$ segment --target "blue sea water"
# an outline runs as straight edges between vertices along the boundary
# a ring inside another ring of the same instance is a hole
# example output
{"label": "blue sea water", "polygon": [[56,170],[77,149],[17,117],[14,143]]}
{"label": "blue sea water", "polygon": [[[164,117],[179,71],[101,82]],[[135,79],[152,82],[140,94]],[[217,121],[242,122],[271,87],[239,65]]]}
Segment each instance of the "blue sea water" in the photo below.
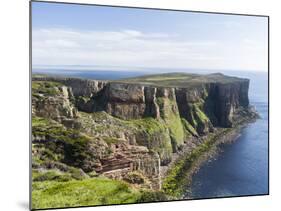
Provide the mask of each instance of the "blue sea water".
{"label": "blue sea water", "polygon": [[148,73],[144,71],[122,71],[102,70],[85,71],[81,70],[75,70],[47,69],[33,69],[33,74],[44,74],[61,76],[74,77],[82,78],[87,79],[106,80],[115,80],[125,78],[140,76]]}
{"label": "blue sea water", "polygon": [[[250,103],[255,106],[261,118],[244,128],[239,138],[234,143],[220,146],[222,153],[219,154],[217,158],[204,164],[200,169],[193,177],[191,189],[191,198],[206,198],[232,196],[268,194],[268,83],[267,73],[236,71],[221,71],[226,74],[250,79],[250,86],[249,95]],[[57,74],[66,76],[104,80],[111,80],[139,76],[148,73],[145,71],[100,71],[96,70],[92,71],[54,70],[47,70],[42,71],[37,69],[32,73],[40,73]],[[199,71],[188,71],[186,72],[209,73],[208,69]],[[150,74],[156,73],[160,71],[152,72]]]}

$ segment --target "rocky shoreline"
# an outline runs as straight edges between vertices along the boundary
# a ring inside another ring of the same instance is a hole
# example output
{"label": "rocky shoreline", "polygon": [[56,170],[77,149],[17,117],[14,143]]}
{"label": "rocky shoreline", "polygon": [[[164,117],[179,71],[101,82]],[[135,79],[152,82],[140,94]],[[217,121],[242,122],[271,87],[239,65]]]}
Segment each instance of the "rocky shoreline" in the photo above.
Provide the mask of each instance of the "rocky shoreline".
{"label": "rocky shoreline", "polygon": [[[250,124],[254,122],[259,118],[259,114],[255,110],[251,108],[248,115],[241,119],[236,121],[233,127],[226,130],[221,128],[217,129],[213,133],[211,138],[207,137],[202,137],[202,143],[207,141],[212,142],[208,149],[198,156],[196,159],[192,160],[192,163],[188,169],[184,169],[184,173],[181,178],[176,176],[178,175],[173,175],[173,177],[177,177],[176,183],[180,184],[178,188],[179,189],[175,189],[171,192],[168,190],[165,191],[165,186],[164,190],[171,198],[182,199],[192,199],[190,196],[191,190],[189,189],[192,182],[192,178],[194,174],[195,174],[199,171],[201,166],[205,163],[210,161],[216,158],[216,156],[220,153],[219,146],[223,144],[230,144],[236,141],[240,135],[242,130]],[[186,151],[184,147],[181,153],[175,154],[170,164],[166,168],[161,170],[162,180],[162,185],[165,184],[166,180],[172,173],[174,168],[178,168],[177,163],[182,161],[187,162],[186,159],[192,152],[192,148],[188,147]],[[196,149],[196,146],[193,146],[193,149]]]}

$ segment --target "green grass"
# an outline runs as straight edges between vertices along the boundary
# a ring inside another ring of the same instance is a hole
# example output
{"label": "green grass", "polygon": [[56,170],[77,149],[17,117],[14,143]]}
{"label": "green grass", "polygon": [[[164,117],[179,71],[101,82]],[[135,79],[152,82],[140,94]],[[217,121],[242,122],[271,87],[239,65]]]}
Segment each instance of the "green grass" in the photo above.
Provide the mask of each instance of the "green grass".
{"label": "green grass", "polygon": [[78,96],[77,100],[80,101],[84,102],[85,103],[91,99],[90,97],[82,96]]}
{"label": "green grass", "polygon": [[194,150],[186,157],[182,159],[175,163],[173,167],[169,171],[168,175],[165,179],[163,183],[163,191],[167,194],[174,197],[179,197],[183,194],[184,190],[183,191],[184,186],[188,185],[190,182],[187,176],[195,160],[210,148],[208,144],[202,144]]}
{"label": "green grass", "polygon": [[73,179],[71,175],[67,173],[62,173],[56,170],[49,170],[42,172],[36,171],[38,170],[33,170],[32,173],[32,178],[34,182],[51,181],[49,180],[63,182],[69,181]]}
{"label": "green grass", "polygon": [[33,115],[32,120],[32,134],[35,136],[44,136],[51,140],[59,140],[72,144],[83,144],[89,141],[90,141],[90,137],[80,133],[78,130],[71,129],[67,129],[62,125],[52,120],[39,117]]}
{"label": "green grass", "polygon": [[125,176],[124,180],[128,182],[128,183],[137,184],[144,184],[146,181],[146,179],[142,173],[137,171],[132,171],[134,172],[130,172]]}
{"label": "green grass", "polygon": [[193,104],[195,112],[199,119],[203,122],[209,121],[209,119],[205,114],[200,108],[198,105],[194,104],[194,106]]}
{"label": "green grass", "polygon": [[198,133],[197,132],[193,127],[186,119],[182,118],[181,120],[182,122],[183,128],[184,126],[185,131],[188,131],[188,133],[194,136],[198,136]]}
{"label": "green grass", "polygon": [[167,73],[161,74],[147,75],[136,77],[131,78],[127,78],[120,80],[115,81],[117,82],[139,84],[141,84],[154,86],[161,87],[192,87],[206,83],[212,83],[217,82],[226,84],[228,83],[239,82],[247,79],[228,76],[218,73],[204,75],[187,73],[179,73],[175,72],[173,73]]}
{"label": "green grass", "polygon": [[106,137],[106,136],[101,138],[108,144],[115,144],[120,142],[120,140],[116,138],[112,137]]}
{"label": "green grass", "polygon": [[[199,102],[195,103],[188,103],[188,106],[190,111],[189,116],[190,114],[190,118],[189,120],[190,124],[186,121],[182,121],[182,122],[187,130],[193,134],[198,135],[197,133],[201,133],[199,132],[203,129],[202,128],[206,127],[210,121],[206,114],[203,111],[202,106],[203,108],[203,104],[202,102]],[[193,132],[197,131],[196,132],[196,133]],[[200,128],[202,129],[199,129]]]}
{"label": "green grass", "polygon": [[183,145],[185,137],[185,135],[181,121],[179,115],[172,113],[171,113],[167,119],[165,121],[170,132],[170,136],[172,141],[172,146],[173,144],[174,151],[176,151],[176,147],[177,148],[182,145]]}
{"label": "green grass", "polygon": [[112,204],[133,203],[138,201],[141,195],[140,192],[132,188],[126,183],[121,181],[104,178],[93,178],[89,179],[79,181],[75,180],[65,182],[50,181],[40,182],[33,182],[32,187],[32,209],[47,208],[65,207],[72,206],[70,207],[80,206],[99,205]]}
{"label": "green grass", "polygon": [[126,123],[130,125],[139,128],[137,129],[145,130],[147,133],[151,135],[157,132],[165,131],[165,127],[162,122],[158,121],[158,120],[151,117],[147,117],[147,118],[138,119],[123,121]]}
{"label": "green grass", "polygon": [[45,119],[46,118],[41,118],[36,116],[32,116],[32,127],[40,127],[44,126],[43,127],[49,124],[49,120]]}
{"label": "green grass", "polygon": [[92,171],[91,167],[87,163],[96,159],[97,155],[92,149],[95,148],[97,143],[95,139],[81,133],[77,130],[71,129],[67,129],[62,125],[54,121],[38,117],[32,116],[32,135],[35,137],[43,137],[46,141],[41,143],[37,145],[38,150],[43,153],[40,153],[40,159],[47,161],[49,160],[62,162],[71,166],[81,168],[85,171]]}
{"label": "green grass", "polygon": [[166,125],[166,122],[162,119],[156,119],[151,117],[147,117],[139,119],[124,120],[114,117],[110,115],[105,112],[95,112],[90,114],[79,112],[83,119],[83,124],[88,127],[85,127],[87,130],[94,119],[97,122],[102,122],[103,120],[110,121],[111,124],[99,124],[95,125],[94,132],[98,133],[102,133],[100,136],[107,144],[111,144],[120,143],[121,139],[113,136],[107,137],[103,133],[106,131],[111,130],[112,134],[116,133],[117,134],[121,131],[127,132],[136,136],[136,143],[142,146],[147,146],[149,150],[159,153],[160,158],[166,160],[171,158],[172,152],[172,148],[169,130]]}
{"label": "green grass", "polygon": [[59,87],[63,86],[62,85],[61,83],[48,81],[33,81],[32,84],[32,96],[35,97],[40,97],[39,93],[40,94],[41,94],[53,96],[59,94],[58,86]]}
{"label": "green grass", "polygon": [[185,137],[185,133],[184,130],[179,113],[176,111],[174,111],[173,107],[177,107],[176,101],[166,98],[158,97],[157,99],[157,103],[159,106],[160,111],[160,115],[164,121],[163,123],[169,130],[169,134],[172,142],[173,150],[176,151],[178,147],[182,145],[184,141]]}
{"label": "green grass", "polygon": [[93,177],[93,173],[95,172],[90,172],[90,174],[88,175],[81,170],[82,169],[71,167],[69,166],[67,170],[64,172],[61,171],[55,168],[56,169],[33,169],[32,172],[32,180],[35,181],[62,181],[77,180],[81,180],[86,179],[90,177]]}
{"label": "green grass", "polygon": [[158,120],[150,117],[146,118],[133,120],[124,120],[123,122],[129,126],[133,128],[135,128],[137,135],[138,133],[141,138],[137,139],[137,143],[141,145],[146,146],[151,150],[156,152],[159,154],[161,161],[164,160],[170,160],[170,158],[172,154],[172,149],[171,140],[169,135],[169,131],[165,124],[166,123],[162,120]]}
{"label": "green grass", "polygon": [[142,202],[150,202],[165,201],[169,200],[168,196],[162,191],[143,191],[141,195],[137,201],[137,202],[141,203]]}
{"label": "green grass", "polygon": [[33,148],[37,150],[37,153],[35,154],[33,154],[33,161],[37,162],[38,163],[43,163],[41,162],[45,160],[51,161],[49,160],[55,161],[59,161],[62,157],[63,156],[59,153],[56,153],[56,152],[44,146],[44,144],[33,144]]}

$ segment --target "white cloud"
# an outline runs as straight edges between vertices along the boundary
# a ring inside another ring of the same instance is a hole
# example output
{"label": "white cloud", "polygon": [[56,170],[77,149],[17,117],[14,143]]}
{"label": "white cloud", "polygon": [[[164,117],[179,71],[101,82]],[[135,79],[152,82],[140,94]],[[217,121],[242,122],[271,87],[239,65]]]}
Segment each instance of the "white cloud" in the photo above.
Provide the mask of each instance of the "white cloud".
{"label": "white cloud", "polygon": [[[50,29],[34,29],[32,33],[33,35],[32,43],[33,53],[33,64],[40,65],[90,65],[128,67],[147,67],[180,68],[191,68],[226,69],[243,69],[248,68],[249,61],[240,63],[239,49],[234,49],[237,53],[237,57],[232,62],[233,53],[226,53],[226,48],[235,48],[235,44],[226,47],[225,43],[215,40],[186,40],[174,33],[169,34],[161,33],[147,33],[135,30],[126,29],[119,31],[82,31],[70,29],[48,28]],[[248,59],[252,60],[250,54]],[[231,68],[228,67],[232,63]],[[258,67],[251,67],[252,69]]]}

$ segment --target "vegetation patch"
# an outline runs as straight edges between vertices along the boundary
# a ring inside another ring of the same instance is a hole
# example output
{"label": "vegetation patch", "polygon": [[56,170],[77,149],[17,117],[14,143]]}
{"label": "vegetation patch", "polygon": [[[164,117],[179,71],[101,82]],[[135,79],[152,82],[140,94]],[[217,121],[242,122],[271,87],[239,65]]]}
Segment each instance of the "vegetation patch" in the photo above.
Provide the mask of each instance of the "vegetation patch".
{"label": "vegetation patch", "polygon": [[162,164],[166,162],[170,161],[172,150],[171,140],[169,135],[169,131],[165,124],[164,120],[159,120],[152,118],[149,117],[147,118],[132,120],[125,121],[130,127],[134,128],[137,137],[137,143],[141,145],[146,146],[151,150],[156,152],[159,154]]}
{"label": "vegetation patch", "polygon": [[[62,162],[75,167],[81,168],[85,171],[91,171],[91,162],[97,159],[97,155],[94,150],[98,147],[89,147],[97,144],[94,139],[86,135],[80,133],[80,131],[72,129],[67,129],[60,124],[54,121],[37,117],[32,117],[32,135],[36,138],[45,140],[38,143],[37,152],[49,152],[49,156],[53,155],[53,157],[49,157],[51,159],[43,159],[47,157],[39,153],[41,160],[53,160]],[[62,155],[59,158],[58,155]]]}
{"label": "vegetation patch", "polygon": [[192,171],[194,166],[196,166],[196,162],[200,156],[207,152],[211,149],[211,147],[215,146],[215,142],[223,135],[224,135],[229,131],[227,130],[221,130],[223,131],[218,134],[214,135],[210,135],[204,142],[198,146],[190,153],[184,157],[175,162],[169,171],[167,177],[164,179],[163,184],[163,191],[167,194],[171,196],[176,198],[181,197],[184,192],[186,186],[190,185],[191,181],[191,177]]}
{"label": "vegetation patch", "polygon": [[126,121],[126,123],[137,128],[138,129],[143,130],[149,134],[151,135],[155,133],[156,132],[165,131],[165,126],[159,121],[158,120],[151,117],[148,117],[146,118],[131,120]]}
{"label": "vegetation patch", "polygon": [[193,127],[186,119],[182,118],[181,117],[182,124],[186,132],[188,138],[189,136],[190,138],[190,135],[194,136],[198,136],[198,133],[197,132]]}
{"label": "vegetation patch", "polygon": [[32,84],[32,94],[35,98],[36,97],[40,96],[40,94],[47,95],[51,96],[58,95],[60,92],[58,88],[58,87],[62,87],[60,86],[64,85],[58,82],[44,81],[33,81]]}
{"label": "vegetation patch", "polygon": [[[119,143],[123,140],[119,138],[118,139],[120,132],[131,134],[136,137],[136,141],[139,145],[148,147],[149,150],[153,151],[158,153],[162,162],[168,162],[171,158],[172,153],[172,149],[171,140],[169,134],[169,130],[166,126],[166,123],[161,119],[157,119],[150,117],[139,119],[125,120],[119,119],[108,114],[104,112],[97,112],[90,114],[80,112],[83,119],[83,126],[86,130],[92,127],[93,133],[95,133],[100,137],[108,144],[114,144]],[[110,131],[110,136],[108,136],[104,131]]]}
{"label": "vegetation patch", "polygon": [[220,73],[216,73],[212,74],[204,75],[188,73],[178,73],[174,72],[176,73],[171,73],[155,74],[129,78],[122,80],[114,81],[117,82],[127,83],[138,84],[142,84],[159,87],[188,87],[188,88],[192,87],[201,86],[202,84],[219,82],[220,83],[226,84],[235,82],[239,82],[245,80],[240,78],[228,76],[224,75]]}
{"label": "vegetation patch", "polygon": [[108,144],[115,144],[119,142],[120,142],[120,140],[116,138],[112,137],[103,137],[102,139]]}
{"label": "vegetation patch", "polygon": [[80,181],[78,180],[72,180],[67,182],[49,181],[37,182],[33,182],[32,187],[32,209],[38,209],[64,207],[87,206],[112,204],[136,203],[141,196],[140,192],[132,188],[124,182],[116,180],[106,179],[108,178],[96,177],[98,178],[85,179]]}
{"label": "vegetation patch", "polygon": [[183,128],[180,117],[176,114],[171,114],[170,113],[169,118],[168,117],[165,121],[167,124],[168,129],[169,127],[170,135],[174,151],[177,151],[177,148],[181,146],[184,142],[185,136]]}
{"label": "vegetation patch", "polygon": [[130,183],[135,184],[142,184],[146,182],[146,178],[141,173],[137,171],[132,171],[134,172],[130,172],[125,176],[124,180]]}
{"label": "vegetation patch", "polygon": [[158,202],[165,201],[169,200],[168,196],[162,191],[143,191],[139,198],[138,198],[136,202],[140,203],[147,202]]}
{"label": "vegetation patch", "polygon": [[160,114],[163,120],[164,120],[163,124],[169,129],[169,134],[172,142],[173,150],[174,152],[178,150],[176,149],[181,146],[184,142],[185,136],[184,130],[179,113],[173,109],[177,107],[176,101],[171,100],[167,98],[164,98],[160,97],[156,99],[160,109]]}
{"label": "vegetation patch", "polygon": [[70,174],[66,173],[62,173],[57,170],[49,170],[41,171],[43,172],[36,170],[38,171],[33,170],[32,175],[32,176],[34,182],[51,181],[49,180],[53,181],[64,182],[72,180],[73,178]]}
{"label": "vegetation patch", "polygon": [[205,114],[199,107],[198,105],[194,104],[194,111],[199,119],[203,122],[205,122],[209,121],[209,119]]}

